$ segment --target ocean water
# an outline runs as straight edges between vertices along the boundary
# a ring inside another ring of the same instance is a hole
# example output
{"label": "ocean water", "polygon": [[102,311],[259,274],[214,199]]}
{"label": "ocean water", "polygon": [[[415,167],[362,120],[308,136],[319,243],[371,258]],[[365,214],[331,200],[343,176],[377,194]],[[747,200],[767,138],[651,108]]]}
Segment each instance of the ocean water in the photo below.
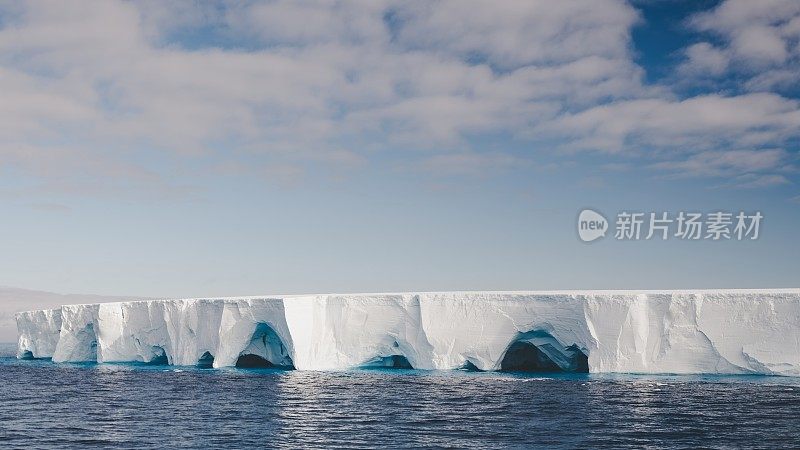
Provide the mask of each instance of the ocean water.
{"label": "ocean water", "polygon": [[54,364],[48,361],[20,361],[13,358],[13,346],[0,350],[0,448],[61,448],[95,446],[105,448],[420,448],[773,448],[800,447],[800,379],[772,377],[537,375],[403,370],[359,370],[334,372],[222,369],[218,370],[167,366]]}

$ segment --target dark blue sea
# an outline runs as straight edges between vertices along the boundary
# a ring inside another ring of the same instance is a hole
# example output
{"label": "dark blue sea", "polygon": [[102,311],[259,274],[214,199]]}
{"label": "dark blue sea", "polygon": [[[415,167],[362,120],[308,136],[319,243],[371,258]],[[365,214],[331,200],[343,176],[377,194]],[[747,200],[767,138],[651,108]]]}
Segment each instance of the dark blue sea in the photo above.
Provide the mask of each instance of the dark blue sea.
{"label": "dark blue sea", "polygon": [[83,448],[91,446],[122,449],[201,448],[726,448],[777,448],[800,447],[800,379],[775,377],[647,376],[608,376],[588,375],[544,376],[491,373],[396,370],[361,370],[330,372],[225,369],[221,370],[163,366],[121,365],[59,365],[46,361],[18,361],[13,356],[14,346],[4,346],[0,360],[0,448]]}

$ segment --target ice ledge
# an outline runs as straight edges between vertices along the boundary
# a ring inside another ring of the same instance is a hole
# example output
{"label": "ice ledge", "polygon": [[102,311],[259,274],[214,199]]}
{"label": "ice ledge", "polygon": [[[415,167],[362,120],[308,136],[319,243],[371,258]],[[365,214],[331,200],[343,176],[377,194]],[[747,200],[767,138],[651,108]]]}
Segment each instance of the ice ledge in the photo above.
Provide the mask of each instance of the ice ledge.
{"label": "ice ledge", "polygon": [[704,373],[800,375],[800,289],[740,290],[465,292],[300,295],[158,300],[62,306],[58,309],[17,313],[18,357],[51,358],[55,361],[144,362],[221,367],[264,363],[307,370],[333,370],[369,365],[412,367],[419,369],[542,370],[641,373]]}

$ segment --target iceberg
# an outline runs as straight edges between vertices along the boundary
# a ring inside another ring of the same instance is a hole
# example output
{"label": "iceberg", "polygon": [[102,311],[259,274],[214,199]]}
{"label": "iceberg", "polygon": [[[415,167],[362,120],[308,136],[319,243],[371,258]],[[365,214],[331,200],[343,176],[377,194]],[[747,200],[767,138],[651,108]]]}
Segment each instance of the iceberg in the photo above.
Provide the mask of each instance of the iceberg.
{"label": "iceberg", "polygon": [[302,370],[337,370],[360,367],[410,368],[428,370],[524,371],[664,374],[741,374],[800,375],[800,289],[756,290],[490,292],[298,295],[225,298],[171,299],[76,305],[65,305],[60,308],[16,313],[19,358],[51,358],[55,362],[133,362],[208,367],[278,367]]}

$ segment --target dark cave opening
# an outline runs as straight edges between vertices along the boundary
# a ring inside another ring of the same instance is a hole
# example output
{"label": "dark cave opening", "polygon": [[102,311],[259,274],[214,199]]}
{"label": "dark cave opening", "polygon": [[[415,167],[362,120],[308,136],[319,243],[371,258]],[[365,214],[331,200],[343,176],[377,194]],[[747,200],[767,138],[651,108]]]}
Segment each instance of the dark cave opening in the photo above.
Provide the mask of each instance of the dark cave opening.
{"label": "dark cave opening", "polygon": [[556,364],[535,345],[525,342],[515,342],[508,349],[501,363],[501,371],[514,372],[543,372],[547,373],[554,372],[563,372],[563,370]]}
{"label": "dark cave opening", "polygon": [[396,369],[413,369],[412,365],[405,356],[401,355],[392,355],[385,358],[385,367]]}
{"label": "dark cave opening", "polygon": [[197,365],[198,368],[212,368],[214,361],[214,356],[210,352],[206,351],[198,360]]}
{"label": "dark cave opening", "polygon": [[266,359],[260,356],[251,354],[245,354],[239,356],[236,362],[235,367],[240,368],[271,368],[276,366]]}
{"label": "dark cave opening", "polygon": [[475,364],[468,360],[467,359],[458,370],[460,370],[470,372],[481,372],[482,370],[478,368]]}
{"label": "dark cave opening", "polygon": [[500,371],[511,372],[558,373],[562,372],[577,373],[589,373],[588,356],[575,345],[564,347],[550,335],[544,332],[530,332],[523,335],[509,346],[500,364]]}
{"label": "dark cave opening", "polygon": [[167,365],[169,364],[167,356],[165,350],[161,347],[156,346],[154,349],[155,356],[145,363],[148,365]]}
{"label": "dark cave opening", "polygon": [[250,342],[237,359],[235,367],[240,368],[273,368],[287,370],[291,370],[295,368],[288,349],[283,343],[279,335],[266,322],[257,324]]}
{"label": "dark cave opening", "polygon": [[405,369],[410,370],[414,368],[405,355],[390,355],[383,357],[376,357],[359,366],[365,369]]}

